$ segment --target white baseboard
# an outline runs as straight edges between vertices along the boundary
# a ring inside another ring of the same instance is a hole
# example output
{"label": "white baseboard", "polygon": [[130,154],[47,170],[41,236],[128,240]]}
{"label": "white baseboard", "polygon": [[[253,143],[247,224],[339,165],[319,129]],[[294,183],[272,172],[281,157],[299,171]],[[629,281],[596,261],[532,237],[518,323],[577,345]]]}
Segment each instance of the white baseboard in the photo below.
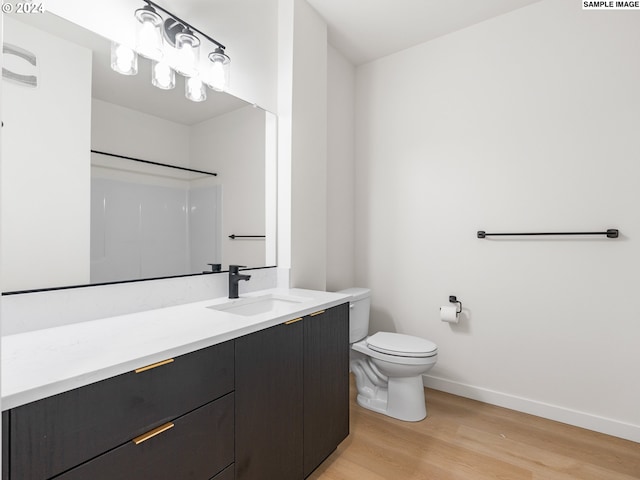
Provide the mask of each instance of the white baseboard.
{"label": "white baseboard", "polygon": [[426,387],[483,402],[568,424],[640,443],[640,425],[635,425],[566,408],[483,388],[428,375],[423,375],[423,382]]}

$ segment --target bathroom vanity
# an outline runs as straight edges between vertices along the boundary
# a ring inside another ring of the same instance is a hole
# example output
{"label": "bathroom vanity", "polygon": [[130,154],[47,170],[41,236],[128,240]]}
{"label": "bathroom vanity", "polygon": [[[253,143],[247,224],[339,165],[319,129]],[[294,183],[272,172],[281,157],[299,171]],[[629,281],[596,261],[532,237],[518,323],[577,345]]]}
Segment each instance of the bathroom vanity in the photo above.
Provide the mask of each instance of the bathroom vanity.
{"label": "bathroom vanity", "polygon": [[234,301],[219,299],[3,337],[3,421],[3,479],[17,480],[128,479],[132,478],[225,480],[238,479],[304,479],[348,436],[348,372],[349,310],[346,295],[295,290],[257,292]]}

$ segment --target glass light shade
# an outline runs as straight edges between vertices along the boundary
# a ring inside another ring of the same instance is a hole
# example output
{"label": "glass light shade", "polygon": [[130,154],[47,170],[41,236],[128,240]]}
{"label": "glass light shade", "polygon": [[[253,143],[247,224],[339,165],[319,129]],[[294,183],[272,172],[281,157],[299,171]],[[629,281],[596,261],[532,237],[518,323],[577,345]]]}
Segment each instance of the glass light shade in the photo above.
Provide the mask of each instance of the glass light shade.
{"label": "glass light shade", "polygon": [[136,48],[137,52],[144,57],[157,61],[162,59],[163,55],[163,45],[162,34],[160,27],[162,23],[162,19],[151,6],[148,5],[135,11],[135,16],[138,21],[137,25]]}
{"label": "glass light shade", "polygon": [[199,58],[199,54],[200,40],[192,34],[187,32],[177,33],[175,37],[175,50],[176,48],[175,70],[179,73],[187,77],[191,77],[196,75]]}
{"label": "glass light shade", "polygon": [[138,71],[137,53],[129,47],[112,41],[111,46],[111,68],[118,73],[125,75],[136,75]]}
{"label": "glass light shade", "polygon": [[152,64],[152,83],[155,87],[167,90],[175,88],[175,74],[173,70],[167,61],[164,60],[159,62],[154,61]]}
{"label": "glass light shade", "polygon": [[199,76],[194,76],[185,79],[185,94],[186,98],[195,102],[201,102],[207,99],[205,84],[204,84]]}
{"label": "glass light shade", "polygon": [[214,52],[210,53],[208,57],[210,61],[210,63],[207,69],[204,80],[207,86],[216,91],[225,91],[228,87],[229,83],[230,63],[230,59],[221,48],[217,48]]}

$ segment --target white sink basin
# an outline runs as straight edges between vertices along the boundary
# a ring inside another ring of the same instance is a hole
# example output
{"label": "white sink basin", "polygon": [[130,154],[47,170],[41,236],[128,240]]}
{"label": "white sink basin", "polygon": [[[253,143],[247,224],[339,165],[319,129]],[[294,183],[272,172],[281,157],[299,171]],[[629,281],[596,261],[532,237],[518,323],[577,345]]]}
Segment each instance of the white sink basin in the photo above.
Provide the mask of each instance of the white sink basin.
{"label": "white sink basin", "polygon": [[257,297],[247,297],[229,301],[221,304],[212,305],[205,308],[238,315],[247,316],[257,315],[271,312],[274,313],[288,313],[294,305],[309,300],[305,298],[283,295],[269,294]]}

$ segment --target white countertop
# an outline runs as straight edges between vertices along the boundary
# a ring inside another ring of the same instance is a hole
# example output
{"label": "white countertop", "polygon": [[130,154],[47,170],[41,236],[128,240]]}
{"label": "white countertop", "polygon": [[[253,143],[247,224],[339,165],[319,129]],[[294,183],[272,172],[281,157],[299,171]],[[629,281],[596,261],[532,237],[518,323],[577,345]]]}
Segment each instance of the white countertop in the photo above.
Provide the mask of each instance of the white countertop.
{"label": "white countertop", "polygon": [[288,320],[343,303],[351,298],[346,294],[297,289],[270,289],[242,295],[241,299],[271,295],[297,297],[299,302],[279,307],[277,311],[243,316],[205,307],[231,302],[226,297],[62,326],[2,337],[1,384],[2,409],[5,410],[114,376],[169,358],[184,354],[273,326]]}

